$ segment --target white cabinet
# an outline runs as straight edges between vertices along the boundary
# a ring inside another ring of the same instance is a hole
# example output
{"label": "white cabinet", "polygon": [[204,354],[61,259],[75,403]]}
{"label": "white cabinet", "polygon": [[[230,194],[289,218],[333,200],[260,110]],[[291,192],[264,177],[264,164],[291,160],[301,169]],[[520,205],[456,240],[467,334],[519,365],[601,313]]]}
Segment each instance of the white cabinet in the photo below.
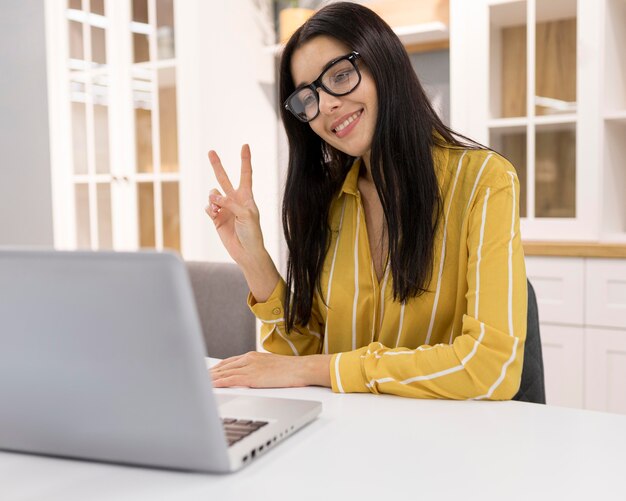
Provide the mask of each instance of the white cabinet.
{"label": "white cabinet", "polygon": [[626,414],[626,330],[585,328],[585,407],[589,409]]}
{"label": "white cabinet", "polygon": [[553,258],[534,257],[527,261],[527,275],[532,284],[538,298],[539,318],[542,323],[546,323],[566,325],[582,325],[584,312],[583,304],[584,298],[584,261],[579,258],[560,258],[556,266]]}
{"label": "white cabinet", "polygon": [[626,259],[575,258],[553,257],[526,257],[527,276],[533,285],[537,296],[545,375],[547,404],[593,409],[626,414]]}
{"label": "white cabinet", "polygon": [[101,249],[129,249],[143,247],[180,249],[180,190],[181,172],[178,152],[177,67],[174,39],[174,0],[140,0],[115,2],[100,0],[47,0],[46,7],[50,116],[55,244],[58,248]]}
{"label": "white cabinet", "polygon": [[613,412],[626,413],[626,260],[606,259],[586,259],[586,291],[585,366],[586,373],[585,394],[585,408]]}
{"label": "white cabinet", "polygon": [[451,127],[493,148],[509,158],[517,170],[521,185],[520,208],[522,236],[529,240],[626,242],[626,172],[623,161],[626,153],[626,0],[451,0]]}
{"label": "white cabinet", "polygon": [[579,326],[566,326],[541,323],[540,330],[545,376],[546,398],[547,403],[551,405],[579,408],[583,408],[584,402],[584,328]]}
{"label": "white cabinet", "polygon": [[252,147],[255,189],[268,251],[277,259],[280,235],[274,83],[274,60],[264,49],[273,35],[269,0],[218,2],[195,0],[46,0],[46,21],[55,247],[65,249],[109,249],[168,248],[178,250],[187,259],[225,261],[229,259],[204,209],[210,189],[218,186],[207,158],[208,149],[218,150],[235,186],[239,178],[241,145],[248,142]]}
{"label": "white cabinet", "polygon": [[611,259],[587,259],[586,264],[586,289],[588,293],[588,300],[586,304],[586,324],[590,326],[613,327],[626,329],[626,261]]}

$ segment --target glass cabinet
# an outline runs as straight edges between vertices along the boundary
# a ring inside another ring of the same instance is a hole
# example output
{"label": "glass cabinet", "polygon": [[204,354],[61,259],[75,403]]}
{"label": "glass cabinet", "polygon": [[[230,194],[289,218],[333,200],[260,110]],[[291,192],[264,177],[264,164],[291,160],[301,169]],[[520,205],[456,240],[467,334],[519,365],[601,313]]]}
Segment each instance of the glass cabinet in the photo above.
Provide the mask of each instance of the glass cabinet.
{"label": "glass cabinet", "polygon": [[267,250],[277,259],[281,239],[279,190],[281,185],[277,168],[277,139],[274,58],[266,49],[268,35],[273,35],[270,0],[223,2],[200,0],[45,0],[47,62],[55,248],[134,250],[141,248],[174,249],[186,260],[231,261],[204,209],[210,189],[218,186],[207,158],[209,148],[218,151],[234,185],[238,182],[241,144],[249,143],[253,154],[255,200],[262,215],[261,222]]}
{"label": "glass cabinet", "polygon": [[528,240],[577,240],[626,242],[626,149],[626,0],[478,0],[471,2],[452,0],[451,11],[454,34],[451,45],[453,110],[452,127],[486,144],[507,157],[516,168],[521,185],[520,210],[523,237]]}
{"label": "glass cabinet", "polygon": [[517,169],[521,186],[520,216],[526,218],[574,218],[576,214],[576,46],[576,0],[555,2],[534,2],[534,6],[526,1],[507,2],[489,5],[489,42],[490,58],[489,95],[489,144],[509,159]]}
{"label": "glass cabinet", "polygon": [[64,151],[63,162],[53,162],[53,180],[55,195],[55,242],[57,247],[73,249],[104,249],[169,248],[181,252],[177,93],[175,31],[173,0],[68,0],[49,7],[47,15],[55,17],[48,25],[54,28],[49,36],[55,50],[49,50],[49,64],[54,66],[53,81],[49,82],[54,101],[51,108],[53,135],[57,136],[55,147]]}

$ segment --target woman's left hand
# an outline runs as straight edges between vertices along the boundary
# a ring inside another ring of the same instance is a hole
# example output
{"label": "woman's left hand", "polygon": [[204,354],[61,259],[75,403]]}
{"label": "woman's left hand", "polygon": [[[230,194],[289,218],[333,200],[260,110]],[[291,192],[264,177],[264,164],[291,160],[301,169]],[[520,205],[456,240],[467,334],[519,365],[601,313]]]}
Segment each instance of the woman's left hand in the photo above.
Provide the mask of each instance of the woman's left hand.
{"label": "woman's left hand", "polygon": [[213,382],[213,386],[218,388],[223,387],[241,386],[255,388],[301,387],[314,385],[330,387],[330,363],[331,355],[288,356],[269,353],[249,352],[245,354],[225,359],[210,369]]}

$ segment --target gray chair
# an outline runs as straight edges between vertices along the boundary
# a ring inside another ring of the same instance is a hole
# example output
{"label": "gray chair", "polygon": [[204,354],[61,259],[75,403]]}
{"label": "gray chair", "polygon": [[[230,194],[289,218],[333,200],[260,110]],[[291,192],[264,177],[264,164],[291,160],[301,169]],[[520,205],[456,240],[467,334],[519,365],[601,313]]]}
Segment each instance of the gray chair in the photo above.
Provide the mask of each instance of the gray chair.
{"label": "gray chair", "polygon": [[254,316],[246,304],[246,300],[249,289],[243,275],[235,264],[226,263],[188,262],[186,264],[196,302],[208,355],[215,358],[225,358],[245,353],[256,349],[256,322]]}
{"label": "gray chair", "polygon": [[537,301],[534,289],[529,281],[527,283],[528,293],[527,334],[524,349],[524,357],[520,388],[518,392],[513,398],[514,400],[546,404],[544,372],[539,325]]}

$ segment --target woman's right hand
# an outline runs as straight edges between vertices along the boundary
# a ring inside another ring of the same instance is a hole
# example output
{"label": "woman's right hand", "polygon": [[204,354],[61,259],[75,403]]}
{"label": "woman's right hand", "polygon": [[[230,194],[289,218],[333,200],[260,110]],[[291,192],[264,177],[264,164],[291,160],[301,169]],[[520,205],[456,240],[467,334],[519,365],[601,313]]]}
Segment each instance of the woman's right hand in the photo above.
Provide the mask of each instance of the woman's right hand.
{"label": "woman's right hand", "polygon": [[233,187],[217,153],[212,150],[207,153],[219,184],[224,193],[212,188],[209,197],[209,204],[204,210],[213,221],[222,242],[233,260],[241,266],[255,261],[266,252],[264,245],[258,209],[254,200],[252,190],[252,172],[250,148],[247,144],[242,146],[241,153],[241,166],[240,183],[237,189]]}

